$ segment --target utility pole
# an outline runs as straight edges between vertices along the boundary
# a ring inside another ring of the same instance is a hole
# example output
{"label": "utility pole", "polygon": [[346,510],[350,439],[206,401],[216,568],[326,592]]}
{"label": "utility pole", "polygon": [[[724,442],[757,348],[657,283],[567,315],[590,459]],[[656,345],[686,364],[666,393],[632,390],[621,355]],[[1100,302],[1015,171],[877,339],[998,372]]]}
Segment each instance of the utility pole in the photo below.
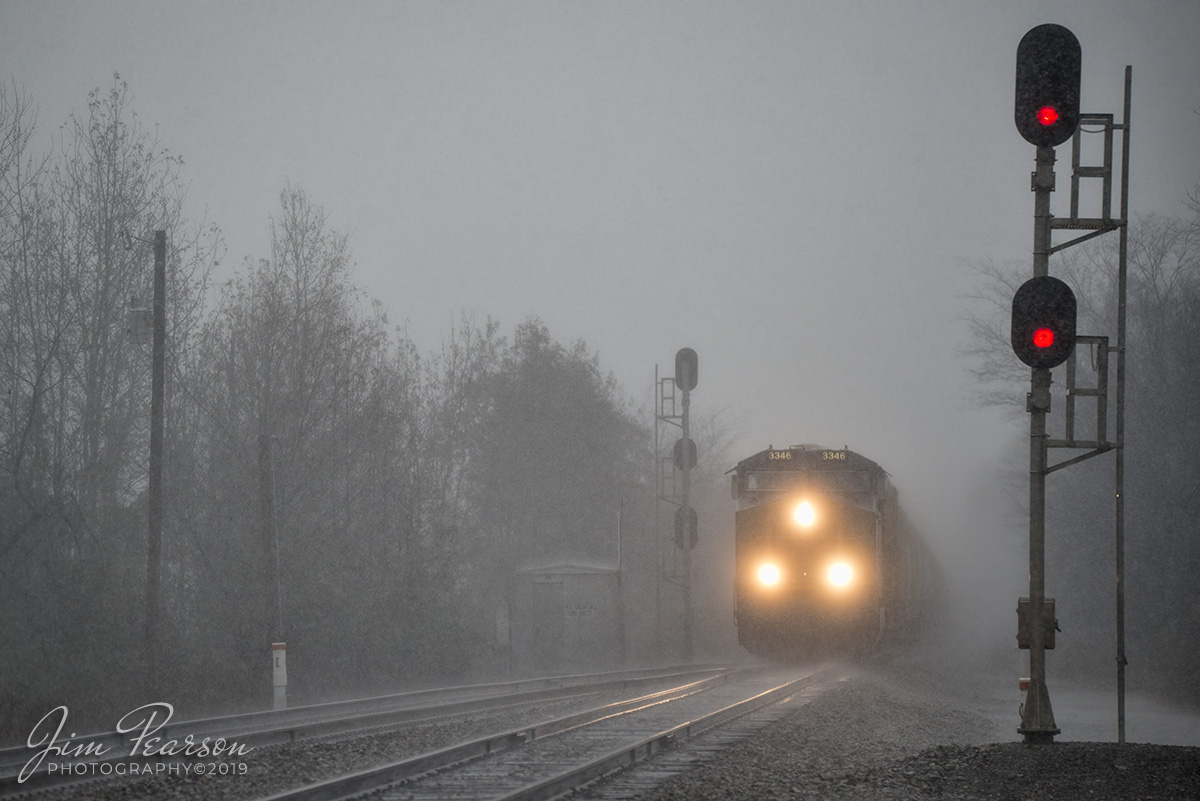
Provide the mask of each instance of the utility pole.
{"label": "utility pole", "polygon": [[274,436],[260,433],[258,440],[259,444],[259,483],[260,517],[264,559],[264,584],[266,588],[266,618],[269,622],[270,636],[275,640],[282,640],[282,618],[278,543],[275,504],[276,500],[273,449]]}
{"label": "utility pole", "polygon": [[259,486],[260,518],[264,560],[263,571],[265,592],[264,607],[272,650],[272,661],[273,705],[276,710],[286,708],[286,644],[283,640],[282,617],[282,600],[277,523],[276,490],[272,435],[260,434],[258,439],[259,449]]}
{"label": "utility pole", "polygon": [[155,230],[154,235],[154,273],[151,414],[149,469],[148,550],[145,638],[146,688],[152,697],[156,697],[160,686],[160,651],[160,589],[163,494],[164,386],[165,378],[166,312],[166,230]]}

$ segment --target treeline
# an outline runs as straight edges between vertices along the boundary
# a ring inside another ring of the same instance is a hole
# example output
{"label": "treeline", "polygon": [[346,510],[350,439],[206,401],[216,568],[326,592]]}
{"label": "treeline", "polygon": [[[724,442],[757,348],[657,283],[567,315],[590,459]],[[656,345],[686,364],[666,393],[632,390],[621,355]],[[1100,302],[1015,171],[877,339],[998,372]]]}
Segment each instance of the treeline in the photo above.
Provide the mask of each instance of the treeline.
{"label": "treeline", "polygon": [[[1200,585],[1194,579],[1200,567],[1200,495],[1195,491],[1200,482],[1200,355],[1200,194],[1193,195],[1181,217],[1147,216],[1131,222],[1128,251],[1125,506],[1125,567],[1127,674],[1130,686],[1155,689],[1200,704],[1200,673],[1196,668],[1196,638],[1200,628]],[[1050,475],[1047,493],[1047,594],[1055,596],[1062,629],[1053,661],[1059,669],[1115,681],[1115,611],[1114,456],[1107,454]],[[1000,268],[989,264],[984,270],[986,287],[981,294],[993,308],[975,319],[977,364],[986,402],[1024,410],[1023,395],[1028,389],[1028,370],[1016,360],[1008,343],[1008,304],[1016,287],[1028,276],[1028,267]],[[1107,336],[1115,347],[1118,294],[1118,242],[1115,234],[1066,250],[1050,270],[1073,287],[1079,304],[1078,333]],[[1080,387],[1096,386],[1100,353],[1090,344],[1076,348]],[[1097,414],[1095,400],[1081,396],[1076,405],[1076,438],[1093,439]],[[1056,370],[1050,435],[1059,438],[1064,430],[1063,367]],[[1115,355],[1109,355],[1108,440],[1115,438]],[[1051,453],[1055,463],[1076,452]]]}
{"label": "treeline", "polygon": [[653,462],[648,425],[583,343],[565,347],[535,318],[505,336],[493,320],[460,319],[436,352],[423,356],[412,342],[390,329],[382,306],[353,285],[348,240],[300,187],[286,187],[270,224],[270,258],[244,265],[221,287],[210,286],[223,249],[218,228],[185,219],[180,161],[140,124],[119,77],[110,91],[91,94],[85,114],[72,117],[51,154],[34,154],[35,106],[14,87],[0,88],[0,677],[0,717],[11,723],[66,702],[76,716],[110,726],[107,715],[148,702],[144,677],[150,352],[126,336],[126,309],[151,305],[151,231],[167,230],[168,318],[164,521],[158,689],[184,710],[269,699],[271,553],[262,525],[267,452],[278,550],[283,636],[289,645],[291,690],[302,697],[394,685],[400,679],[445,679],[503,661],[496,633],[497,610],[514,569],[547,561],[612,562],[619,509],[628,529],[652,530]]}

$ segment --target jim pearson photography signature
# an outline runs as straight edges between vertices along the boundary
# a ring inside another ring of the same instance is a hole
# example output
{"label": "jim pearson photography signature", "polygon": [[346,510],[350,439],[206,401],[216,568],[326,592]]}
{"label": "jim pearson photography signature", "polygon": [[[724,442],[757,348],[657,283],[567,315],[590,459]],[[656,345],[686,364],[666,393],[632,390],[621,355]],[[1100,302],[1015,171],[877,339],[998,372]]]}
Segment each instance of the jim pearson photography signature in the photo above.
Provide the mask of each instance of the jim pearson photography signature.
{"label": "jim pearson photography signature", "polygon": [[[115,731],[119,734],[133,734],[128,739],[131,745],[124,757],[133,758],[176,757],[181,755],[199,758],[227,758],[244,756],[254,749],[224,738],[205,737],[198,741],[191,733],[179,739],[156,735],[169,722],[174,712],[174,706],[165,702],[154,702],[137,708],[123,716],[117,724]],[[115,748],[96,741],[72,741],[77,735],[73,732],[64,739],[63,734],[68,718],[68,708],[63,704],[48,712],[33,728],[27,740],[28,747],[39,750],[28,760],[18,777],[18,784],[25,781],[50,757],[52,767],[54,758],[77,759],[112,759],[117,757],[110,754]]]}

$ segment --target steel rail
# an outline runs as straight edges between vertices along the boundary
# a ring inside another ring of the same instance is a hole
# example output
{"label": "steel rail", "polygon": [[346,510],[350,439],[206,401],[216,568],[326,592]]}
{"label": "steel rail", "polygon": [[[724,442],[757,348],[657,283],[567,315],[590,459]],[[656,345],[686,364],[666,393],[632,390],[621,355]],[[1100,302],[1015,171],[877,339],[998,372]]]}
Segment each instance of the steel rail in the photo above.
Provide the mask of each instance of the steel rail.
{"label": "steel rail", "polygon": [[[719,675],[727,668],[708,666],[695,669],[666,668],[649,671],[626,670],[595,674],[581,674],[447,688],[435,688],[368,698],[297,707],[287,710],[257,712],[168,723],[153,732],[163,742],[191,737],[197,742],[207,736],[254,747],[293,742],[297,740],[455,715],[471,711],[488,711],[550,698],[567,698],[646,682],[712,673]],[[71,782],[71,776],[51,776],[42,768],[21,782],[18,778],[23,767],[45,742],[34,747],[19,746],[0,749],[0,764],[5,773],[0,776],[0,795],[43,789]],[[84,757],[85,762],[136,762],[140,764],[157,761],[118,752],[130,742],[130,732],[111,731],[81,737],[72,736],[73,742],[94,743],[109,757]],[[450,696],[445,702],[413,706],[396,706],[404,703],[425,701]],[[392,705],[390,709],[378,710],[383,705]],[[269,728],[247,728],[258,724]],[[459,695],[467,695],[461,700],[452,700]]]}
{"label": "steel rail", "polygon": [[829,669],[822,669],[693,720],[668,729],[629,746],[623,747],[590,762],[497,798],[492,801],[544,801],[557,798],[581,788],[606,776],[645,760],[666,749],[707,732],[789,696],[809,685],[828,673]]}
{"label": "steel rail", "polygon": [[470,741],[406,759],[272,795],[261,801],[336,801],[369,792],[427,773],[583,726],[691,695],[728,680],[729,674],[722,673],[680,686],[513,730]]}

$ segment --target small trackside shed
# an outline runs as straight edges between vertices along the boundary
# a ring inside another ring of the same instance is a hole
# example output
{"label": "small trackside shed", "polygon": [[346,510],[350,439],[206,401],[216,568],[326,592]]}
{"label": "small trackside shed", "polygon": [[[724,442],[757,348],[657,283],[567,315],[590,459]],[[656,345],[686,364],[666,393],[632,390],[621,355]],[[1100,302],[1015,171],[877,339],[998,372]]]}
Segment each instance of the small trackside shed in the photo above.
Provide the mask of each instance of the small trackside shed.
{"label": "small trackside shed", "polygon": [[624,660],[624,635],[622,630],[620,608],[621,596],[620,573],[615,569],[565,563],[540,567],[532,567],[517,571],[510,587],[509,618],[509,638],[512,669],[518,676],[552,672],[584,672],[620,667]]}

